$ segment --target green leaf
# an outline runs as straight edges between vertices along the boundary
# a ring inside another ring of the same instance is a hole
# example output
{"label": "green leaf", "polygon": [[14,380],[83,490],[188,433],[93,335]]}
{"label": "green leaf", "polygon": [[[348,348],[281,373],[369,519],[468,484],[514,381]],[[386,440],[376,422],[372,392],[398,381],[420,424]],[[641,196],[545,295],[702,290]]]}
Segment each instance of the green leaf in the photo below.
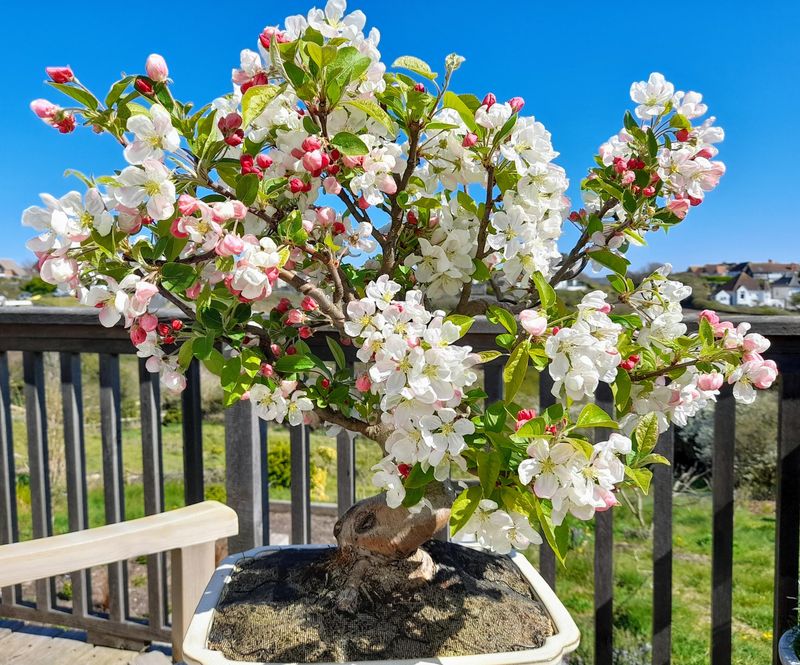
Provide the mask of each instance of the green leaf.
{"label": "green leaf", "polygon": [[488,306],[486,317],[492,323],[498,323],[504,327],[507,331],[513,335],[517,334],[517,322],[512,313],[505,309],[495,305]]}
{"label": "green leaf", "polygon": [[625,258],[614,253],[606,249],[600,249],[589,253],[590,258],[600,264],[608,268],[619,275],[623,276],[626,274],[629,263]]}
{"label": "green leaf", "polygon": [[210,357],[211,353],[214,348],[215,336],[211,335],[207,335],[207,336],[195,338],[192,345],[192,351],[195,357],[201,360],[204,360]]}
{"label": "green leaf", "polygon": [[240,177],[236,185],[235,192],[236,198],[246,206],[250,206],[255,201],[258,194],[260,183],[258,177],[255,173],[249,173]]}
{"label": "green leaf", "polygon": [[168,291],[179,292],[183,291],[191,286],[196,281],[196,274],[194,268],[188,264],[171,263],[167,263],[161,268],[162,284]]}
{"label": "green leaf", "polygon": [[551,548],[563,566],[568,546],[568,531],[563,524],[559,527],[554,527],[549,511],[544,506],[539,499],[531,495],[531,499],[534,503],[535,513],[541,527],[541,531]]}
{"label": "green leaf", "polygon": [[[652,158],[656,157],[658,153],[658,143],[652,128],[647,128],[647,144],[649,153]],[[648,176],[649,179],[649,173]]]}
{"label": "green leaf", "polygon": [[126,76],[112,85],[105,99],[105,105],[109,107],[115,104],[125,90],[135,78],[134,76]]}
{"label": "green leaf", "polygon": [[705,350],[714,346],[714,332],[710,323],[704,318],[699,320],[699,336],[702,342],[703,348]]}
{"label": "green leaf", "polygon": [[495,488],[496,484],[502,465],[502,456],[498,451],[494,450],[489,451],[479,450],[476,456],[478,470],[478,474],[484,497],[490,497]]}
{"label": "green leaf", "polygon": [[670,119],[670,127],[677,129],[682,129],[691,130],[692,128],[691,122],[687,119],[684,115],[676,113]]}
{"label": "green leaf", "polygon": [[275,99],[281,91],[281,87],[272,85],[262,85],[249,88],[242,97],[242,123],[244,128],[248,127],[253,120],[261,114],[271,101]]}
{"label": "green leaf", "polygon": [[193,354],[193,343],[196,339],[189,339],[182,344],[178,353],[178,365],[185,370],[189,365]]}
{"label": "green leaf", "polygon": [[91,93],[83,89],[73,85],[49,82],[49,85],[77,101],[84,106],[92,110],[97,110],[100,102]]}
{"label": "green leaf", "polygon": [[[334,60],[328,66],[326,70],[327,74],[328,85],[333,84],[341,92],[351,81],[359,78],[369,67],[371,63],[371,59],[363,55],[354,47],[348,46],[339,49]],[[335,104],[338,99],[331,99],[330,101]]]}
{"label": "green leaf", "polygon": [[450,91],[446,91],[443,97],[443,106],[447,108],[452,108],[457,111],[462,119],[469,129],[474,133],[477,129],[474,113],[458,95]]}
{"label": "green leaf", "polygon": [[615,407],[618,413],[623,413],[629,401],[632,384],[628,372],[619,369],[611,388],[614,394]]}
{"label": "green leaf", "polygon": [[581,428],[593,428],[597,427],[617,429],[619,425],[604,410],[595,404],[587,404],[580,413],[576,423],[576,427]]}
{"label": "green leaf", "polygon": [[642,418],[634,431],[634,435],[637,457],[644,457],[651,453],[657,443],[658,435],[658,423],[656,413],[649,413]]}
{"label": "green leaf", "polygon": [[528,349],[529,351],[529,339],[522,342],[513,350],[509,359],[503,371],[503,375],[505,387],[504,398],[507,401],[511,401],[517,393],[523,382],[527,372],[529,360]]}
{"label": "green leaf", "polygon": [[498,432],[503,431],[508,413],[502,400],[493,404],[487,408],[484,417],[484,426],[487,431]]}
{"label": "green leaf", "polygon": [[367,145],[357,136],[348,132],[338,132],[331,140],[331,144],[335,146],[343,155],[354,156],[365,155],[369,152]]}
{"label": "green leaf", "polygon": [[391,68],[402,68],[413,72],[430,80],[435,80],[438,75],[434,72],[433,72],[428,64],[422,60],[413,56],[401,56],[394,61]]}
{"label": "green leaf", "polygon": [[346,366],[346,361],[344,352],[341,346],[334,338],[329,335],[326,335],[325,339],[337,366],[343,370]]}
{"label": "green leaf", "polygon": [[554,305],[556,301],[556,294],[554,289],[539,271],[535,271],[532,277],[535,286],[540,298],[540,301],[544,309],[548,309]]}
{"label": "green leaf", "polygon": [[445,321],[449,321],[458,327],[460,332],[460,336],[463,337],[470,329],[474,322],[474,318],[468,316],[455,314],[451,314],[445,318]]}
{"label": "green leaf", "polygon": [[619,293],[626,293],[628,289],[628,285],[626,279],[616,274],[610,274],[607,279],[614,290]]}
{"label": "green leaf", "polygon": [[389,115],[380,105],[373,101],[369,100],[347,100],[344,104],[360,110],[381,124],[393,135],[397,133],[397,127],[395,123]]}
{"label": "green leaf", "polygon": [[482,363],[487,363],[503,355],[501,352],[493,350],[488,351],[483,351],[479,353],[480,361]]}
{"label": "green leaf", "polygon": [[464,527],[477,508],[482,496],[482,491],[480,486],[473,486],[463,491],[455,500],[451,509],[450,525],[451,529],[451,535],[457,533],[460,529]]}
{"label": "green leaf", "polygon": [[639,129],[639,124],[633,117],[630,111],[626,111],[624,117],[624,127],[629,130],[634,129]]}
{"label": "green leaf", "polygon": [[219,376],[224,368],[225,359],[221,352],[212,348],[210,355],[206,359],[202,360],[206,368],[213,374]]}
{"label": "green leaf", "polygon": [[427,470],[423,471],[419,463],[416,463],[403,483],[406,489],[425,487],[434,480],[434,475],[435,467],[429,466]]}
{"label": "green leaf", "polygon": [[296,373],[306,371],[314,368],[317,364],[310,357],[298,354],[293,355],[284,355],[277,360],[274,366],[277,371],[284,373]]}
{"label": "green leaf", "polygon": [[474,270],[472,275],[472,279],[478,282],[486,282],[491,278],[491,274],[489,269],[486,265],[482,260],[475,258],[477,259],[473,259],[473,264]]}
{"label": "green leaf", "polygon": [[670,465],[669,460],[665,457],[659,454],[652,453],[639,460],[638,464],[642,466],[652,464]]}
{"label": "green leaf", "polygon": [[633,468],[625,466],[625,472],[626,476],[631,479],[638,488],[645,494],[649,493],[649,489],[652,478],[652,473],[649,469],[643,468]]}

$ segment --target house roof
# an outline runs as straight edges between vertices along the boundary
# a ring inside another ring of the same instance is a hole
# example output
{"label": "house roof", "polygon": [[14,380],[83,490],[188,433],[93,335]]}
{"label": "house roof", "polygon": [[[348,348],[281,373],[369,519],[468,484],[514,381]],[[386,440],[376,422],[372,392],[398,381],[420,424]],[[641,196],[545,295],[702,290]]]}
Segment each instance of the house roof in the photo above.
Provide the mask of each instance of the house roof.
{"label": "house roof", "polygon": [[742,272],[735,279],[731,279],[720,287],[719,291],[725,291],[732,292],[737,290],[738,288],[743,287],[751,291],[755,291],[762,290],[762,288],[754,278],[746,273]]}
{"label": "house roof", "polygon": [[749,262],[746,267],[753,273],[795,272],[800,268],[800,264],[794,263],[781,263],[770,261],[766,262]]}
{"label": "house roof", "polygon": [[0,258],[0,273],[5,273],[22,276],[28,272],[20,266],[16,261],[9,259]]}
{"label": "house roof", "polygon": [[800,279],[796,273],[792,273],[794,274],[785,275],[772,282],[772,286],[800,286]]}

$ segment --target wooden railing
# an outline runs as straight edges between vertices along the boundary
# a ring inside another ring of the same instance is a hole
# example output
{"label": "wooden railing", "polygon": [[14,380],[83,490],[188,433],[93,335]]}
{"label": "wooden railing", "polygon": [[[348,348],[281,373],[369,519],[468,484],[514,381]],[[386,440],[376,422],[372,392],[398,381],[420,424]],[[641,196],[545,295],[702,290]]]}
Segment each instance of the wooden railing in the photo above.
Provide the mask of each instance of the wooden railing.
{"label": "wooden railing", "polygon": [[[52,534],[52,498],[49,484],[47,410],[45,399],[43,352],[58,352],[60,360],[68,515],[70,531],[88,527],[87,491],[80,354],[98,354],[103,476],[106,523],[117,523],[124,518],[124,482],[122,462],[119,355],[135,351],[123,328],[102,328],[93,310],[60,308],[0,309],[0,544],[19,541],[8,352],[22,351],[33,537]],[[800,319],[792,317],[756,317],[754,329],[773,340],[768,356],[776,360],[781,370],[777,470],[774,611],[774,641],[797,620],[798,563],[800,551]],[[72,573],[72,608],[68,612],[57,607],[53,579],[36,582],[35,604],[23,602],[19,587],[2,589],[0,616],[59,624],[88,630],[96,640],[169,641],[166,571],[163,555],[147,557],[148,621],[132,620],[128,609],[126,567],[122,561],[108,567],[108,613],[92,611],[87,571]],[[724,390],[716,406],[713,458],[713,539],[711,621],[711,665],[731,664],[735,404],[729,390]],[[231,553],[269,543],[269,501],[267,475],[268,426],[256,417],[250,404],[242,401],[225,412],[225,454],[227,502],[239,515],[239,534],[228,541]],[[654,496],[652,664],[671,663],[673,594],[672,473],[668,467],[656,469],[652,491]],[[140,360],[139,377],[145,514],[154,514],[164,509],[159,378],[148,373]],[[595,664],[611,665],[613,641],[613,512],[608,510],[595,518],[594,587],[595,609]],[[188,385],[182,397],[184,491],[187,505],[204,499],[203,445],[199,366],[193,363],[187,375]],[[291,427],[291,542],[305,543],[311,540],[310,441],[307,427]],[[344,431],[337,436],[338,510],[343,513],[355,500],[354,436]],[[494,327],[479,320],[463,341],[477,350],[493,347]],[[502,395],[501,367],[496,361],[485,368],[484,387],[491,402]],[[557,586],[555,558],[545,543],[539,554],[539,570],[552,586]],[[673,433],[671,429],[659,438],[658,452],[673,459]],[[547,373],[540,375],[541,408],[552,400]],[[323,358],[329,353],[323,339],[316,335],[313,348]],[[610,391],[600,390],[596,401],[609,407]],[[352,348],[348,348],[348,362],[353,362]]]}

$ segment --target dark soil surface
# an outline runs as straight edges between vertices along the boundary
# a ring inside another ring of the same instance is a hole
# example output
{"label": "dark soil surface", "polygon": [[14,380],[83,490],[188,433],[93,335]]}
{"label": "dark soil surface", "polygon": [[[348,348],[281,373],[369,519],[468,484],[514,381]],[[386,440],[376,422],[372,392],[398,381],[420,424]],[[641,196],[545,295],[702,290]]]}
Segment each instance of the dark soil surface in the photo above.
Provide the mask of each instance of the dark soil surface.
{"label": "dark soil surface", "polygon": [[[396,583],[396,571],[378,568],[362,592],[355,614],[337,611],[334,604],[347,570],[334,549],[275,551],[244,562],[235,570],[217,609],[209,638],[209,647],[221,651],[228,659],[253,662],[296,662],[303,663],[422,658],[516,651],[539,647],[553,631],[551,622],[514,564],[508,558],[472,550],[456,544],[431,541],[423,545],[439,567],[433,581],[417,586]],[[389,567],[405,565],[398,562],[382,564]]]}

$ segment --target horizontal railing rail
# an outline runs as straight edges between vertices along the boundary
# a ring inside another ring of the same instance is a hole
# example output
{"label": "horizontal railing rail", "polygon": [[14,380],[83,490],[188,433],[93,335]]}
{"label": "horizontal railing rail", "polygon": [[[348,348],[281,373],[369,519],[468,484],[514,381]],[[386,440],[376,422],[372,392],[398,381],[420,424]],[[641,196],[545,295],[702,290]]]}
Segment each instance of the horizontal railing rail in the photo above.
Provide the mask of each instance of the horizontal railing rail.
{"label": "horizontal railing rail", "polygon": [[[52,535],[53,522],[43,353],[59,353],[68,525],[72,531],[88,527],[88,511],[81,353],[99,356],[99,398],[103,488],[106,523],[120,522],[125,516],[121,413],[120,356],[136,351],[123,327],[103,328],[91,308],[0,309],[0,544],[18,542],[17,494],[8,353],[22,352],[32,533],[35,538]],[[800,384],[800,316],[755,317],[753,329],[773,341],[768,354],[780,367],[777,469],[774,607],[774,639],[797,622],[798,560],[800,556]],[[160,554],[147,557],[148,621],[132,620],[129,609],[127,567],[121,561],[108,568],[108,609],[102,613],[92,610],[91,579],[86,570],[72,573],[72,607],[68,612],[58,606],[53,579],[36,581],[34,604],[24,601],[19,587],[1,589],[0,616],[60,624],[88,630],[95,641],[113,644],[115,640],[169,641],[169,614],[166,560]],[[713,525],[711,621],[711,664],[730,665],[732,656],[732,604],[735,405],[730,391],[724,389],[716,405],[712,486]],[[269,542],[268,426],[256,417],[251,405],[245,400],[224,411],[227,504],[239,514],[239,535],[228,539],[229,551],[241,551]],[[660,466],[653,479],[653,597],[652,664],[665,665],[671,662],[673,593],[672,471]],[[146,515],[165,510],[160,391],[157,375],[149,374],[140,359],[138,376],[144,505]],[[613,511],[596,516],[594,562],[595,664],[611,665],[613,656]],[[187,373],[187,388],[181,397],[184,493],[187,505],[204,499],[203,434],[199,366],[195,360]],[[311,538],[310,439],[307,426],[290,427],[291,495],[291,543],[308,543]],[[356,459],[353,433],[341,432],[336,438],[339,514],[356,500]],[[494,347],[495,326],[480,318],[463,340],[478,351]],[[496,361],[486,366],[483,380],[489,403],[502,397],[502,366]],[[545,543],[539,553],[539,569],[551,586],[557,586],[556,559]],[[658,451],[671,461],[675,447],[672,427],[659,438]],[[540,408],[551,403],[549,375],[540,375]],[[321,358],[331,359],[322,334],[308,341]],[[597,402],[610,408],[610,391],[598,390]],[[355,362],[352,346],[346,349],[348,363]],[[696,327],[696,317],[686,321]]]}

